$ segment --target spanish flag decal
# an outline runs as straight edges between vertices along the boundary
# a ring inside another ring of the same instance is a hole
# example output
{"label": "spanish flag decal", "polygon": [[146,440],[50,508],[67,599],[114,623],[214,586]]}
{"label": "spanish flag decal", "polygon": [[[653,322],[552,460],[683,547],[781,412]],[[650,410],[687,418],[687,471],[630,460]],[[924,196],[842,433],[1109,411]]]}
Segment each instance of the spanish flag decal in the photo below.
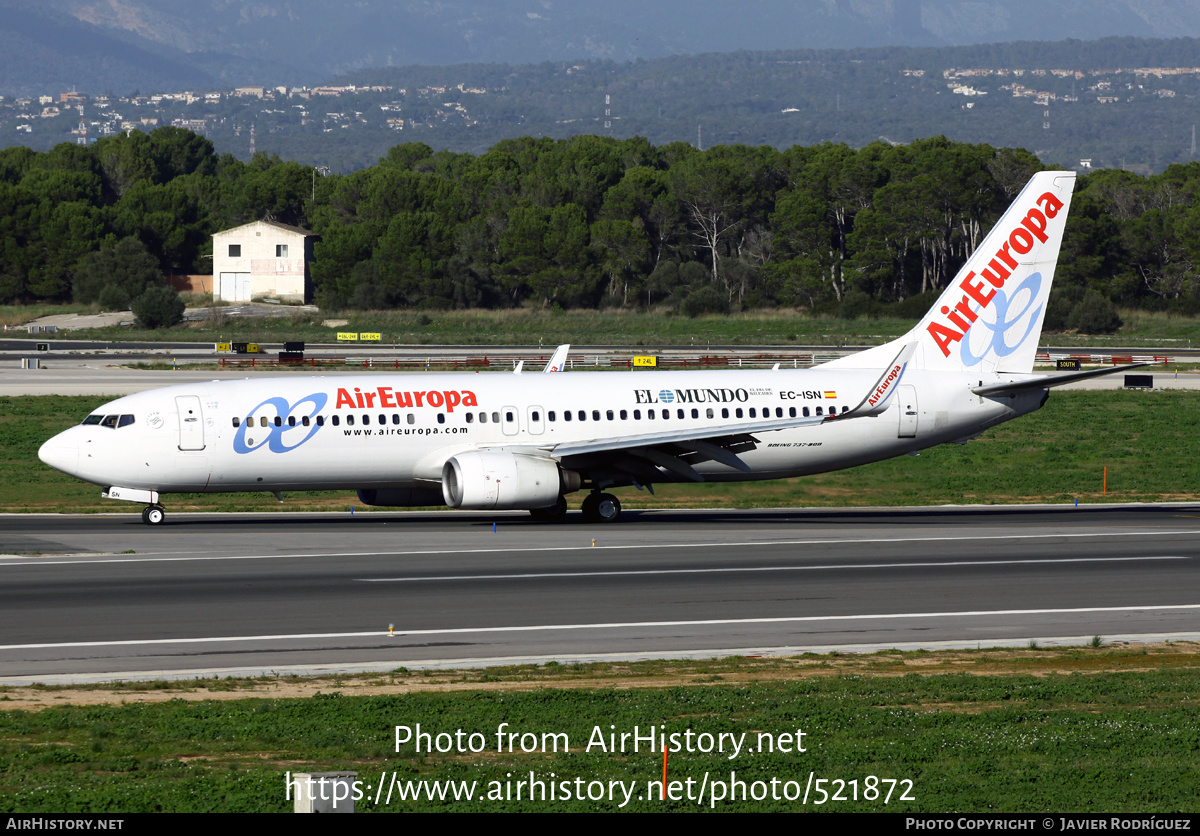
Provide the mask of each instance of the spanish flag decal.
{"label": "spanish flag decal", "polygon": [[827,399],[837,399],[836,391],[828,390],[824,392],[824,397]]}

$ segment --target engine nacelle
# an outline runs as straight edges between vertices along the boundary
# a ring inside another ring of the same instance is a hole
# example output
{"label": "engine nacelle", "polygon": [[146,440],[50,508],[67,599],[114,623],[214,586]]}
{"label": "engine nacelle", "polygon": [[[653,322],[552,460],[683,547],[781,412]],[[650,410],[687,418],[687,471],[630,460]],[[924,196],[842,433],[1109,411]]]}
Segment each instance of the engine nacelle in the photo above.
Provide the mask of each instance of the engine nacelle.
{"label": "engine nacelle", "polygon": [[357,492],[359,500],[367,505],[385,507],[415,507],[438,506],[444,505],[442,491],[436,488],[385,488],[383,489],[362,489]]}
{"label": "engine nacelle", "polygon": [[445,504],[453,508],[471,510],[528,510],[553,506],[562,493],[578,489],[580,481],[578,473],[561,471],[557,463],[546,458],[499,451],[480,451],[460,454],[449,459],[442,468],[442,487]]}

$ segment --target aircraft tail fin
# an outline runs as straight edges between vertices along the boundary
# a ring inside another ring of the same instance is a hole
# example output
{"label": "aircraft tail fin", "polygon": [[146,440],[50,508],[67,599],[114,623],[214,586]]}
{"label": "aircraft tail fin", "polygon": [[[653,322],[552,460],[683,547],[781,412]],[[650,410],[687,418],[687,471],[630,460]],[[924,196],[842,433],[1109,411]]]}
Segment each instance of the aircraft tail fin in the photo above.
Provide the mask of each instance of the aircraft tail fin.
{"label": "aircraft tail fin", "polygon": [[559,345],[542,371],[545,373],[556,373],[562,371],[565,366],[570,348],[570,344]]}
{"label": "aircraft tail fin", "polygon": [[833,360],[828,366],[854,368],[878,368],[894,357],[900,345],[917,343],[913,366],[930,370],[1028,373],[1032,370],[1075,182],[1075,172],[1050,171],[1036,173],[918,325],[901,338],[852,356]]}

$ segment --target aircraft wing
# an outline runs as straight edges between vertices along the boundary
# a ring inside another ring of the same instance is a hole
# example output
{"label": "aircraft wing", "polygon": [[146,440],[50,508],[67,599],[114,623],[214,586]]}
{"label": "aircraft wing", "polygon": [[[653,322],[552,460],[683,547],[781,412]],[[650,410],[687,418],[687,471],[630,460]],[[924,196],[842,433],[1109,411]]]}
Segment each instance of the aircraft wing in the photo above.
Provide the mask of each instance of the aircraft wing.
{"label": "aircraft wing", "polygon": [[1146,362],[1134,364],[1097,369],[1058,375],[1047,375],[973,387],[972,392],[981,396],[1012,394],[1035,389],[1045,389],[1064,385],[1078,381],[1155,365],[1155,363]]}
{"label": "aircraft wing", "polygon": [[904,347],[855,408],[836,415],[821,415],[735,419],[719,424],[700,427],[676,427],[664,421],[652,432],[567,442],[539,447],[561,461],[570,458],[577,461],[603,453],[606,465],[633,475],[648,483],[660,478],[659,467],[693,481],[703,481],[703,477],[689,465],[698,461],[713,460],[744,472],[751,470],[736,454],[758,447],[761,442],[754,434],[877,415],[886,410],[915,349],[915,343]]}

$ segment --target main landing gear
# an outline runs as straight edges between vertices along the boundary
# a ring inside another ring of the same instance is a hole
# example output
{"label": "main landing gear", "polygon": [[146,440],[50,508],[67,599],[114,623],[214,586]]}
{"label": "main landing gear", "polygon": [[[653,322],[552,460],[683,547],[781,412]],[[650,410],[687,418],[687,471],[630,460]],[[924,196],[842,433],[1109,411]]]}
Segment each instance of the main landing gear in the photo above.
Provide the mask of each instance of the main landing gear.
{"label": "main landing gear", "polygon": [[[608,523],[617,521],[621,512],[621,506],[619,501],[615,496],[605,493],[595,492],[588,495],[582,503],[582,510],[585,520],[590,523]],[[544,508],[530,510],[530,514],[535,520],[543,522],[560,522],[565,518],[568,508],[566,498],[560,496],[555,505]]]}
{"label": "main landing gear", "polygon": [[145,524],[157,526],[162,524],[165,519],[165,511],[161,506],[155,505],[150,505],[143,509],[142,514],[142,519]]}
{"label": "main landing gear", "polygon": [[560,496],[555,505],[544,508],[537,509],[533,509],[529,512],[535,520],[543,522],[558,522],[565,518],[568,508],[567,502],[564,496]]}
{"label": "main landing gear", "polygon": [[617,521],[621,512],[621,506],[619,500],[611,494],[595,492],[588,495],[581,506],[585,520],[591,523],[609,523]]}

